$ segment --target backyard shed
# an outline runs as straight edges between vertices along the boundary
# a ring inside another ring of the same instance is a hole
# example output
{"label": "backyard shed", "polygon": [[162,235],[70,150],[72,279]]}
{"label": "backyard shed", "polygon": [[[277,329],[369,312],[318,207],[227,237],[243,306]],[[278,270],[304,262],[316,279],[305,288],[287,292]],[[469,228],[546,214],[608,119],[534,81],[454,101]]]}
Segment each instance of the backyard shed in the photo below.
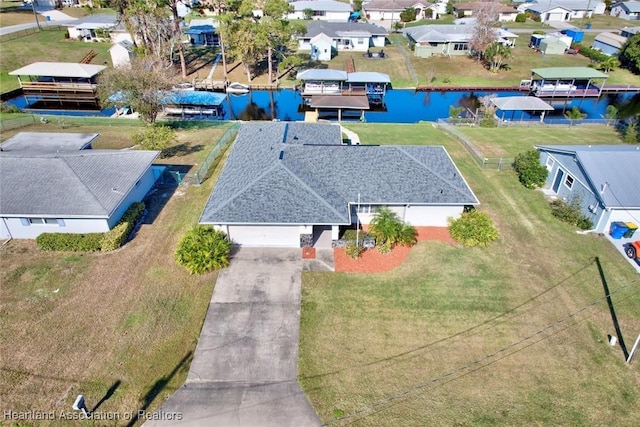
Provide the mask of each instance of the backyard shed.
{"label": "backyard shed", "polygon": [[540,50],[542,54],[547,55],[563,55],[568,47],[566,43],[557,38],[553,37],[548,37],[540,41]]}

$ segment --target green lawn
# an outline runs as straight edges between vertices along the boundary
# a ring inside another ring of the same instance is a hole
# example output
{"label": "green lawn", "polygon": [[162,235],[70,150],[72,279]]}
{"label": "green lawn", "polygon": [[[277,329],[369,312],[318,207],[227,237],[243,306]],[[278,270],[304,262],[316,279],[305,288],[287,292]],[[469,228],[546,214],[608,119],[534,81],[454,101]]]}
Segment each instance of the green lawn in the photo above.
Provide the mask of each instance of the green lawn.
{"label": "green lawn", "polygon": [[303,273],[303,285],[299,379],[314,407],[326,423],[363,426],[486,425],[636,425],[640,410],[640,364],[625,365],[620,347],[609,347],[606,335],[614,331],[593,257],[601,258],[622,329],[629,346],[640,330],[640,303],[636,273],[606,239],[593,235],[583,236],[553,218],[541,192],[523,189],[512,172],[481,171],[459,143],[435,136],[429,124],[405,126],[367,124],[348,126],[360,134],[363,143],[393,143],[444,144],[481,202],[480,208],[492,217],[500,232],[500,240],[487,249],[467,249],[436,242],[418,243],[403,266],[384,274]]}
{"label": "green lawn", "polygon": [[[170,187],[163,187],[156,194],[157,201],[131,242],[118,251],[101,254],[51,253],[39,251],[33,241],[11,241],[1,250],[2,266],[0,273],[0,392],[3,410],[70,411],[77,394],[84,394],[90,409],[106,396],[99,411],[124,414],[136,413],[141,407],[153,412],[177,388],[184,382],[210,299],[216,275],[193,276],[172,261],[176,245],[186,230],[196,223],[219,171],[201,186],[178,187],[172,196]],[[160,162],[176,165],[194,165],[201,164],[213,144],[225,129],[226,125],[215,128],[181,130],[178,135],[180,150],[172,157]],[[94,148],[122,148],[130,146],[131,126],[112,125],[76,126],[59,131],[102,133]],[[20,129],[24,131],[57,131],[48,124]],[[113,386],[113,394],[106,393]]]}

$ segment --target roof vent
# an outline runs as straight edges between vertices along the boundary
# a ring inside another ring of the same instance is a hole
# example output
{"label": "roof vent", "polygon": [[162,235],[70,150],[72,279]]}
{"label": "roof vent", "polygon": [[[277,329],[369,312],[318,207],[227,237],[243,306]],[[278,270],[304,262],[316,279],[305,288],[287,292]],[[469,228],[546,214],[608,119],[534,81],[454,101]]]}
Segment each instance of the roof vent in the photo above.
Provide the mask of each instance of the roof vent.
{"label": "roof vent", "polygon": [[282,149],[279,154],[279,160],[283,160],[284,156],[284,152]]}

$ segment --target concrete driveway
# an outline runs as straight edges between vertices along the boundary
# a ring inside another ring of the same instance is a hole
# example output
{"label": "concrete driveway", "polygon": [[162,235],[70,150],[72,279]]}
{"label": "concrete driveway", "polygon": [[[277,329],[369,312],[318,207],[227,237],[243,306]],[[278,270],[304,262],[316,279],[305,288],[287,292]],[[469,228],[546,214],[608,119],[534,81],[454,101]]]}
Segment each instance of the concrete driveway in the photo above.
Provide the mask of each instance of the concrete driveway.
{"label": "concrete driveway", "polygon": [[181,420],[148,420],[145,425],[217,426],[250,427],[261,426],[320,426],[320,421],[297,383],[297,368],[302,260],[300,250],[247,248],[238,250],[229,268],[219,274],[211,302],[189,372],[186,383],[163,404],[157,414],[181,413]]}

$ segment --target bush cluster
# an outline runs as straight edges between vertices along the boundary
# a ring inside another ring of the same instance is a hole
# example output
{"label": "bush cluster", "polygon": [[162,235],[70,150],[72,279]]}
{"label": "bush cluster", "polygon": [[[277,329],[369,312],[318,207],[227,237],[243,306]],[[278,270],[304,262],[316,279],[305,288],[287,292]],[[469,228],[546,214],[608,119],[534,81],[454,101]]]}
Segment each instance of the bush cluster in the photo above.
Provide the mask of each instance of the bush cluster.
{"label": "bush cluster", "polygon": [[346,255],[353,259],[357,259],[361,257],[362,254],[365,250],[363,246],[359,245],[354,241],[349,241],[349,242],[346,247],[345,250]]}
{"label": "bush cluster", "polygon": [[178,248],[175,253],[175,259],[178,264],[186,268],[192,274],[204,274],[216,270],[228,267],[230,260],[230,254],[232,243],[227,238],[225,233],[210,226],[196,225],[186,233],[179,244]]}
{"label": "bush cluster", "polygon": [[492,242],[498,239],[499,234],[491,219],[486,213],[474,209],[465,212],[457,219],[449,218],[449,231],[453,239],[465,246],[487,246]]}
{"label": "bush cluster", "polygon": [[115,227],[109,231],[104,233],[90,233],[84,234],[62,233],[42,233],[36,239],[36,243],[41,250],[56,251],[94,252],[99,251],[106,252],[117,249],[123,245],[133,228],[144,212],[145,206],[144,202],[135,202],[129,208]]}
{"label": "bush cluster", "polygon": [[587,230],[593,228],[593,224],[591,220],[583,215],[581,209],[581,204],[579,199],[575,198],[569,204],[563,200],[559,199],[554,200],[550,204],[552,211],[552,215],[561,221],[577,227],[583,230]]}
{"label": "bush cluster", "polygon": [[589,46],[578,43],[574,44],[574,48],[579,48],[578,53],[596,62],[601,62],[606,60],[610,57],[600,51],[593,49]]}
{"label": "bush cluster", "polygon": [[515,22],[522,23],[526,22],[527,18],[527,15],[524,13],[520,13],[516,16],[515,21]]}
{"label": "bush cluster", "polygon": [[548,172],[545,166],[540,163],[540,153],[536,150],[529,150],[525,152],[520,153],[516,156],[512,165],[517,175],[520,182],[527,188],[534,188],[542,186],[546,181]]}

